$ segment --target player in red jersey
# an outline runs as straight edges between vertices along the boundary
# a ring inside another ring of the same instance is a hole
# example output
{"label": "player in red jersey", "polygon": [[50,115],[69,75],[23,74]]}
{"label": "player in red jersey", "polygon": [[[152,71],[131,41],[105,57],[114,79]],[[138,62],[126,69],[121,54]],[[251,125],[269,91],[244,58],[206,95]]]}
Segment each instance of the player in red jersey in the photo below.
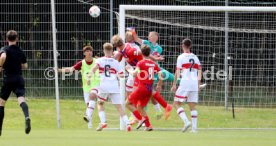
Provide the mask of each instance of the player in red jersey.
{"label": "player in red jersey", "polygon": [[[118,50],[114,57],[116,59],[119,61],[121,61],[123,57],[124,57],[128,65],[129,66],[130,66],[134,69],[135,69],[137,62],[143,59],[143,57],[141,51],[139,47],[135,46],[131,43],[124,43],[123,39],[120,36],[116,35],[112,37],[112,42],[113,46],[118,48]],[[136,79],[131,75],[129,75],[126,85],[126,96],[127,98],[132,91],[133,93],[133,88],[138,84]]]}
{"label": "player in red jersey", "polygon": [[144,122],[146,127],[145,131],[151,131],[152,127],[149,121],[149,119],[146,112],[144,109],[145,105],[146,106],[150,99],[152,95],[156,98],[162,98],[162,97],[159,92],[161,90],[162,84],[162,80],[160,80],[157,84],[157,91],[154,91],[153,88],[154,78],[154,74],[159,74],[159,76],[162,76],[162,72],[160,72],[160,69],[156,63],[152,61],[149,57],[150,53],[150,49],[148,45],[144,45],[141,47],[141,51],[143,55],[144,59],[138,62],[135,70],[133,72],[130,67],[126,67],[127,71],[134,76],[138,78],[139,82],[138,87],[132,92],[127,100],[126,105],[126,106],[140,122],[139,123],[136,129],[139,129],[142,125]]}

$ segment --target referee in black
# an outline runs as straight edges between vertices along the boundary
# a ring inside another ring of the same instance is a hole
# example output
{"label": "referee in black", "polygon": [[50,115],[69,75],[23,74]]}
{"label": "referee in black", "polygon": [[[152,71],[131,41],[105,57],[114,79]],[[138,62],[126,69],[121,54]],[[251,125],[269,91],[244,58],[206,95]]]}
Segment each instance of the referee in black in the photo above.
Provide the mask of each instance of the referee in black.
{"label": "referee in black", "polygon": [[4,108],[5,104],[9,97],[11,92],[12,92],[17,96],[18,102],[20,106],[21,107],[25,117],[25,134],[29,134],[31,130],[31,121],[29,115],[28,105],[27,105],[24,97],[25,91],[24,83],[24,79],[22,76],[22,68],[26,70],[28,66],[26,61],[26,57],[21,48],[17,46],[18,36],[17,32],[13,30],[9,30],[6,35],[6,39],[8,43],[8,46],[2,47],[0,51],[1,56],[0,57],[0,71],[4,70],[3,71],[4,75],[2,89],[1,87],[0,100],[0,137],[1,135],[4,116]]}

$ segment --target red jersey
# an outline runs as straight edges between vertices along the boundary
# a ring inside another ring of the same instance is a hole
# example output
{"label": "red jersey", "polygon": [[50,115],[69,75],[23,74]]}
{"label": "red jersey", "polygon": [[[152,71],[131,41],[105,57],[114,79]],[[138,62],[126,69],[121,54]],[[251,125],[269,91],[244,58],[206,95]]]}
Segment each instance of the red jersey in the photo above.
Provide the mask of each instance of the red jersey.
{"label": "red jersey", "polygon": [[137,63],[137,67],[139,68],[140,72],[137,76],[138,80],[139,80],[139,84],[144,83],[150,85],[152,85],[154,82],[154,74],[158,73],[160,70],[160,69],[156,63],[154,61],[146,59],[144,59],[142,60]]}
{"label": "red jersey", "polygon": [[126,62],[132,66],[136,66],[139,61],[143,59],[143,57],[140,53],[139,55],[139,49],[135,48],[136,47],[131,47],[133,46],[129,43],[126,43],[125,46],[125,48],[119,52],[123,55],[122,56],[126,59]]}

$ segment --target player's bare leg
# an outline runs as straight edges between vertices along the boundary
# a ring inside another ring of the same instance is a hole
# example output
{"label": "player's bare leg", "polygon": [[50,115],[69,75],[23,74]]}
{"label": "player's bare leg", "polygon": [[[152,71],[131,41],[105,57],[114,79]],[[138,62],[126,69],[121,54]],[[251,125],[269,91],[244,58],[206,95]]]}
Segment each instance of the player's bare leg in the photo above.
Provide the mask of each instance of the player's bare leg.
{"label": "player's bare leg", "polygon": [[1,98],[0,99],[0,137],[2,132],[2,128],[4,117],[4,108],[6,101]]}
{"label": "player's bare leg", "polygon": [[196,109],[196,107],[197,103],[192,102],[188,102],[189,107],[191,112],[192,126],[192,131],[190,132],[196,132],[197,130],[197,121],[198,113]]}
{"label": "player's bare leg", "polygon": [[122,105],[120,104],[114,104],[114,105],[118,112],[120,116],[124,122],[127,126],[127,131],[131,131],[131,126],[128,118],[124,110],[123,109]]}
{"label": "player's bare leg", "polygon": [[165,113],[165,119],[167,120],[169,118],[171,110],[172,110],[172,105],[168,104],[167,103],[164,99],[159,92],[155,91],[152,92],[152,97],[164,108],[166,112]]}
{"label": "player's bare leg", "polygon": [[95,93],[91,92],[89,96],[89,100],[88,105],[86,111],[86,116],[83,117],[86,122],[88,123],[88,127],[89,129],[92,128],[92,118],[93,112],[95,108],[97,95]]}
{"label": "player's bare leg", "polygon": [[25,98],[21,96],[22,97],[18,97],[18,102],[20,106],[21,107],[24,114],[25,120],[25,133],[28,134],[30,133],[31,129],[31,120],[29,116],[29,112],[28,105],[26,103]]}
{"label": "player's bare leg", "polygon": [[184,129],[183,127],[182,132],[186,132],[191,125],[191,123],[188,119],[185,112],[183,107],[182,106],[182,102],[174,101],[174,107],[176,108],[178,116],[183,120],[184,124]]}
{"label": "player's bare leg", "polygon": [[104,105],[104,101],[98,101],[98,106],[96,107],[98,107],[100,122],[99,126],[96,130],[98,131],[102,131],[105,127],[106,129],[107,125],[105,113]]}

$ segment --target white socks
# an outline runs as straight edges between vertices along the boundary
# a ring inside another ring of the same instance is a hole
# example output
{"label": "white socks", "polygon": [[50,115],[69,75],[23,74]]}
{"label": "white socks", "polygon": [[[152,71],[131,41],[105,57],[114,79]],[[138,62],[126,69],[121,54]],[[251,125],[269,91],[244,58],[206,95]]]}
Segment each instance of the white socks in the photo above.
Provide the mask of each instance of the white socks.
{"label": "white socks", "polygon": [[92,117],[93,111],[95,107],[96,102],[94,100],[90,100],[88,106],[86,110],[86,114],[87,116],[91,121]]}
{"label": "white socks", "polygon": [[158,103],[154,105],[155,109],[157,112],[161,112],[161,110],[160,103],[159,105]]}
{"label": "white socks", "polygon": [[183,120],[184,124],[185,124],[189,123],[189,121],[183,108],[181,107],[177,109],[177,112],[180,118]]}
{"label": "white socks", "polygon": [[127,115],[125,115],[121,117],[124,123],[127,125],[130,123],[128,118]]}
{"label": "white socks", "polygon": [[106,121],[105,112],[103,111],[99,111],[99,116],[101,124],[102,123],[106,123]]}
{"label": "white socks", "polygon": [[197,130],[197,122],[198,112],[195,110],[194,110],[192,111],[191,112],[192,126],[192,130],[195,131]]}

